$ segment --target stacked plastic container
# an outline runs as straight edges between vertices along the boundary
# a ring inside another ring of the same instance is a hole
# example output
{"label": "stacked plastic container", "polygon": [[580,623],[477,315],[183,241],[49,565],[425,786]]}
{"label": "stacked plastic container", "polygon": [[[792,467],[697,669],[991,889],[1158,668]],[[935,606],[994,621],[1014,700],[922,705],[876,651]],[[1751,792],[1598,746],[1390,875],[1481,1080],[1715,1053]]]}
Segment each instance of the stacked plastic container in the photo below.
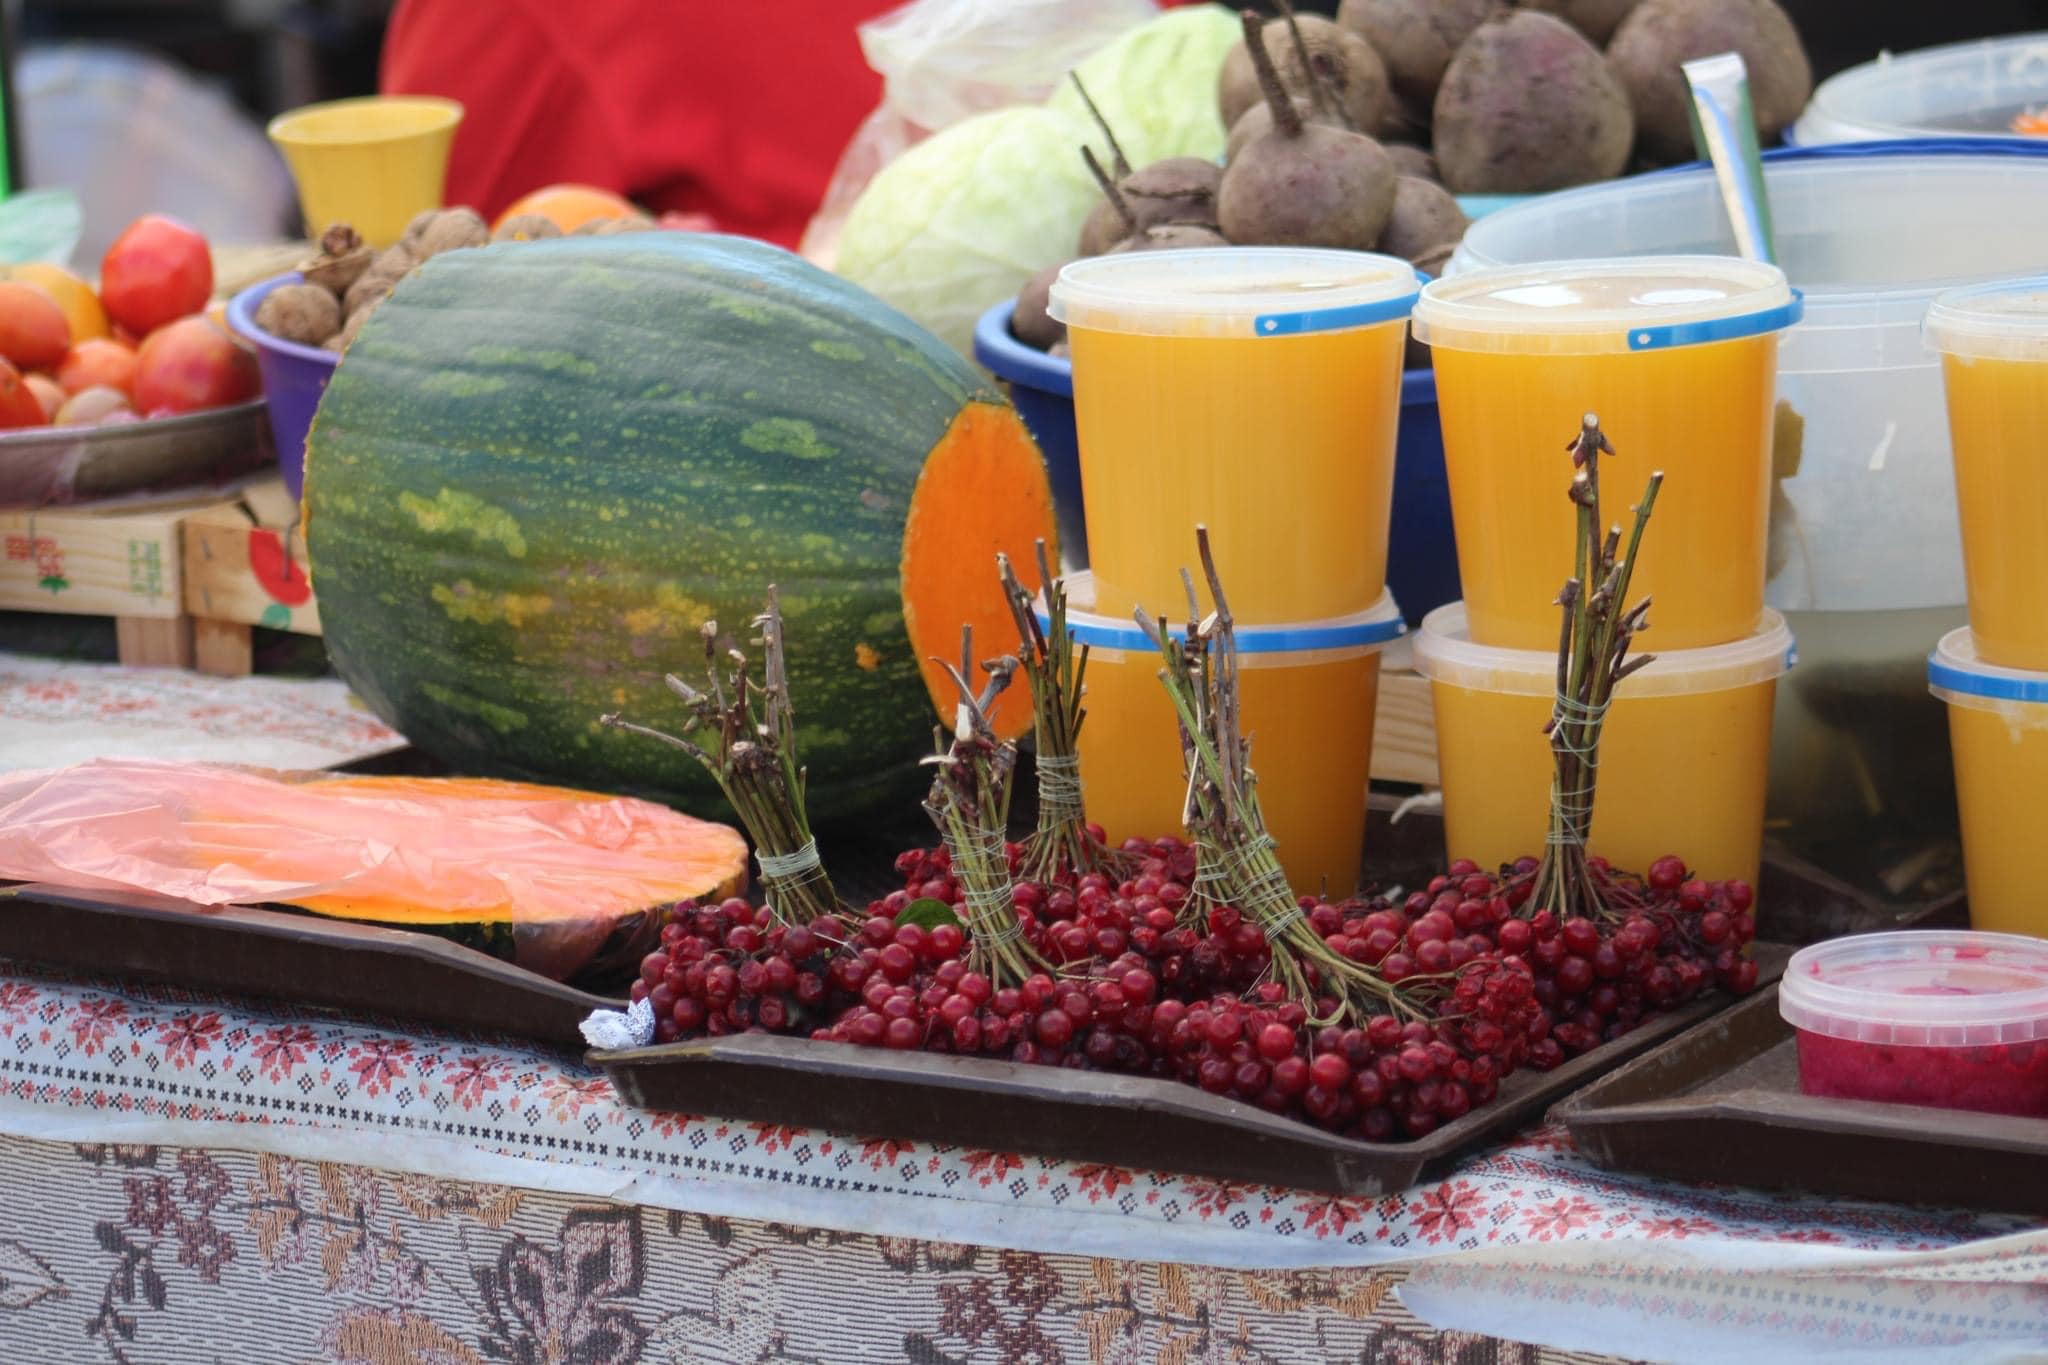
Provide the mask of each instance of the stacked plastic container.
{"label": "stacked plastic container", "polygon": [[1547,831],[1550,748],[1543,731],[1555,694],[1561,587],[1572,574],[1577,514],[1566,493],[1574,470],[1566,450],[1591,412],[1615,448],[1599,471],[1605,519],[1625,524],[1652,471],[1666,474],[1629,592],[1653,601],[1641,647],[1657,660],[1618,685],[1603,740],[1591,836],[1593,850],[1637,871],[1665,852],[1684,856],[1700,877],[1755,879],[1760,858],[1773,693],[1793,654],[1789,631],[1763,604],[1778,335],[1800,318],[1800,300],[1777,267],[1727,258],[1674,256],[1542,264],[1461,274],[1428,285],[1414,311],[1414,334],[1432,348],[1465,601],[1431,613],[1416,643],[1416,667],[1432,681],[1449,855],[1491,865],[1541,851]]}
{"label": "stacked plastic container", "polygon": [[2048,937],[2048,909],[2033,862],[2041,808],[2048,803],[2048,276],[1950,291],[1933,302],[1924,325],[1928,342],[1942,354],[1970,623],[1944,636],[1929,659],[1930,686],[1947,703],[1972,923],[1977,928]]}
{"label": "stacked plastic container", "polygon": [[1179,833],[1185,786],[1174,715],[1135,613],[1183,628],[1189,613],[1183,570],[1201,584],[1194,528],[1205,524],[1237,628],[1244,716],[1264,812],[1290,880],[1298,892],[1347,896],[1359,883],[1379,648],[1404,628],[1384,584],[1406,328],[1419,281],[1408,263],[1381,255],[1294,248],[1221,248],[1104,256],[1067,265],[1051,292],[1051,313],[1067,324],[1092,574],[1070,583],[1070,629],[1091,648],[1080,756],[1087,809],[1114,840]]}

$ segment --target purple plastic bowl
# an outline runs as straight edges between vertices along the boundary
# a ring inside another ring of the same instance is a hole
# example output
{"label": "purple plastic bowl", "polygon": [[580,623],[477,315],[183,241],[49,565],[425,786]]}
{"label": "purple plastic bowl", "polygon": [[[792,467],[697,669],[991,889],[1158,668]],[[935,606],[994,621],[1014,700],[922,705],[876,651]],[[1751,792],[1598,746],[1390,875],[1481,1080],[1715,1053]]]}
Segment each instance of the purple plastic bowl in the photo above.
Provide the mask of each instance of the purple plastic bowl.
{"label": "purple plastic bowl", "polygon": [[256,326],[255,315],[264,297],[276,287],[304,282],[300,273],[290,272],[256,284],[232,297],[226,310],[232,329],[255,345],[277,457],[284,484],[294,500],[302,496],[305,442],[316,407],[340,357],[335,353],[272,336]]}

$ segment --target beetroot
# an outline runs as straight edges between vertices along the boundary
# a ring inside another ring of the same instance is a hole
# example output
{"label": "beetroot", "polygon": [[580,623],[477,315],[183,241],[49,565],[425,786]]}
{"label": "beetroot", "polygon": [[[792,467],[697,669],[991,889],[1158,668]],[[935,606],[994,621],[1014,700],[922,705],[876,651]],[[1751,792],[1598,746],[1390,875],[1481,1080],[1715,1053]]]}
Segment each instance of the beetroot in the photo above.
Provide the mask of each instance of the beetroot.
{"label": "beetroot", "polygon": [[1548,191],[1614,176],[1626,166],[1635,131],[1629,100],[1596,49],[1562,20],[1529,10],[1516,10],[1482,24],[1463,45],[1445,73],[1434,108],[1434,149],[1446,186],[1457,193],[1512,193]]}

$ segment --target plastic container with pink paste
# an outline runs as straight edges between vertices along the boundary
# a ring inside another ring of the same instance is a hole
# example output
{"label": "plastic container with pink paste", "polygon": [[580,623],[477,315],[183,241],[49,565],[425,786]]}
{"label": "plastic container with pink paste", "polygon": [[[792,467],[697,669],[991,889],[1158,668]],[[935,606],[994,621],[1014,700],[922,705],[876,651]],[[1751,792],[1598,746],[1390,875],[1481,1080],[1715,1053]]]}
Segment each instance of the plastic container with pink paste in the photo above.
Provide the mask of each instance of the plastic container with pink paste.
{"label": "plastic container with pink paste", "polygon": [[1796,1029],[1800,1087],[1805,1094],[2048,1118],[2048,941],[2020,935],[1944,930],[1870,934],[1832,940],[1802,949],[1790,960],[1780,988],[1780,1014]]}

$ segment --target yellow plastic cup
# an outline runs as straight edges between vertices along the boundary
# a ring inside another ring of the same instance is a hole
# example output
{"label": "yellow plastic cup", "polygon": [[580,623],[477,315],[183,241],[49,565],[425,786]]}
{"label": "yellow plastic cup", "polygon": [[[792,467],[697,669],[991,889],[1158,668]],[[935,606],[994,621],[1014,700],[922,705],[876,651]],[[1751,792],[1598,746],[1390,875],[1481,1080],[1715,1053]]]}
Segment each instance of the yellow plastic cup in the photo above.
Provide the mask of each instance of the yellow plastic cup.
{"label": "yellow plastic cup", "polygon": [[1945,292],[1929,307],[1924,336],[1942,355],[1971,628],[1976,653],[1987,663],[2028,670],[2048,670],[2048,458],[2048,277]]}
{"label": "yellow plastic cup", "polygon": [[369,96],[306,106],[277,116],[268,126],[268,136],[286,160],[294,176],[307,229],[316,241],[329,225],[349,223],[368,244],[380,248],[396,242],[419,212],[442,207],[447,163],[455,132],[465,110],[454,100],[424,96]]}
{"label": "yellow plastic cup", "polygon": [[[1306,624],[1237,628],[1241,727],[1251,739],[1251,767],[1257,776],[1260,807],[1284,871],[1298,894],[1350,895],[1360,878],[1380,649],[1405,629],[1392,595],[1384,593],[1373,607],[1350,616]],[[1069,634],[1089,651],[1085,674],[1086,716],[1078,742],[1084,805],[1090,819],[1101,824],[1113,844],[1133,836],[1150,838],[1183,832],[1184,771],[1175,712],[1159,678],[1160,656],[1130,618],[1093,614],[1090,575],[1069,577]]]}
{"label": "yellow plastic cup", "polygon": [[1317,621],[1368,609],[1384,589],[1406,320],[1419,286],[1413,267],[1394,257],[1332,250],[1247,247],[1116,254],[1067,264],[1051,290],[1050,310],[1068,327],[1081,477],[1099,611],[1117,617],[1139,604],[1178,603],[1192,527],[1207,523],[1219,561],[1227,568],[1232,609],[1245,621]]}
{"label": "yellow plastic cup", "polygon": [[[1736,644],[1666,652],[1619,684],[1602,730],[1589,849],[1624,870],[1643,874],[1657,857],[1676,854],[1704,878],[1755,880],[1759,874],[1775,683],[1791,664],[1793,640],[1780,615],[1765,608],[1763,628]],[[1541,857],[1547,835],[1553,760],[1546,726],[1556,689],[1556,654],[1473,644],[1462,602],[1430,612],[1415,640],[1415,667],[1432,685],[1448,856],[1492,867],[1526,856]]]}
{"label": "yellow plastic cup", "polygon": [[1623,523],[1654,469],[1668,474],[1633,579],[1633,591],[1653,597],[1657,648],[1689,648],[1744,640],[1756,631],[1763,612],[1778,332],[1799,319],[1800,299],[1773,265],[1716,257],[1648,257],[1488,270],[1440,279],[1424,288],[1413,315],[1415,337],[1431,346],[1463,591],[1475,641],[1519,649],[1555,649],[1559,625],[1555,595],[1573,571],[1576,511],[1564,494],[1572,472],[1565,450],[1588,413],[1596,414],[1616,451],[1599,470],[1610,518]]}
{"label": "yellow plastic cup", "polygon": [[1929,659],[1929,689],[1947,704],[1971,927],[2048,938],[2048,898],[2043,897],[2038,863],[2039,813],[2048,799],[2048,672],[2003,667],[1984,660],[1970,628],[1959,628],[1943,637]]}

